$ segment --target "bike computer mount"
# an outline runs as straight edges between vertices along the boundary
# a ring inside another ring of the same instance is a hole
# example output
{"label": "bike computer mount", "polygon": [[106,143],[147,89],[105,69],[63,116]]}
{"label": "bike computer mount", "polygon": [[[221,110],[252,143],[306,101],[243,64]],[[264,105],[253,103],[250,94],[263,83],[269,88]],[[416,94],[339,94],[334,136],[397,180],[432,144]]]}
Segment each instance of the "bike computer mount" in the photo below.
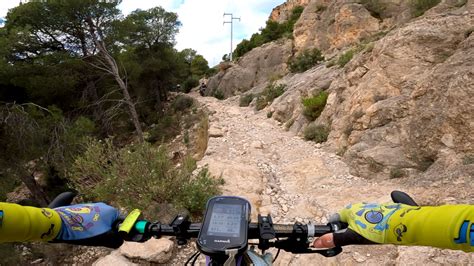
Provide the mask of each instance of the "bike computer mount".
{"label": "bike computer mount", "polygon": [[210,199],[207,204],[205,215],[199,235],[196,243],[199,250],[203,253],[210,256],[216,256],[226,255],[227,251],[232,250],[237,250],[238,255],[247,249],[248,243],[248,228],[250,221],[251,204],[248,201],[240,197],[224,196],[218,196]]}

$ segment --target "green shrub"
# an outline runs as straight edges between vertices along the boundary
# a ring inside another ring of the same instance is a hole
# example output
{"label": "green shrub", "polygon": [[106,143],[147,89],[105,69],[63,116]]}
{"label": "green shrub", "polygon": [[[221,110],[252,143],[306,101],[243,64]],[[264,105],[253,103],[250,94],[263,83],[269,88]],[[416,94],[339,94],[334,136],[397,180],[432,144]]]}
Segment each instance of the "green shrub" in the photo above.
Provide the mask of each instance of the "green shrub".
{"label": "green shrub", "polygon": [[185,147],[189,147],[190,143],[189,131],[187,129],[184,133],[183,138],[183,143],[187,146]]}
{"label": "green shrub", "polygon": [[317,14],[319,12],[324,12],[327,8],[327,6],[321,5],[317,4],[319,5],[316,5],[316,10]]}
{"label": "green shrub", "polygon": [[335,59],[331,60],[326,63],[326,67],[329,68],[335,65],[336,65],[336,61],[334,60]]}
{"label": "green shrub", "polygon": [[433,156],[426,156],[419,158],[415,157],[414,159],[417,161],[418,167],[419,170],[425,172],[436,160],[437,159]]}
{"label": "green shrub", "polygon": [[12,174],[6,171],[1,173],[0,174],[0,201],[6,201],[7,199],[7,194],[11,192],[19,185],[20,185],[20,181],[14,178]]}
{"label": "green shrub", "polygon": [[[190,211],[192,213],[198,213],[205,209],[205,205],[210,197],[220,194],[219,185],[223,185],[225,183],[223,179],[219,178],[215,179],[211,177],[208,171],[208,168],[203,168],[194,179],[183,186],[180,192],[181,196],[177,199],[178,206],[183,207]],[[195,168],[194,165],[191,169]]]}
{"label": "green shrub", "polygon": [[199,81],[196,77],[190,76],[185,81],[183,85],[183,90],[185,93],[189,93],[193,87],[194,88],[197,87],[199,85]]}
{"label": "green shrub", "polygon": [[463,164],[465,165],[474,164],[474,153],[470,153],[472,154],[468,154],[463,157]]}
{"label": "green shrub", "polygon": [[174,101],[173,101],[171,106],[175,112],[178,111],[184,111],[188,109],[193,106],[194,102],[193,98],[190,97],[186,95],[178,95]]}
{"label": "green shrub", "polygon": [[282,95],[285,91],[286,85],[282,84],[275,86],[274,84],[270,84],[272,85],[267,86],[263,92],[263,96],[264,96],[266,101],[269,102],[271,102],[276,98]]}
{"label": "green shrub", "polygon": [[166,141],[171,139],[175,137],[180,132],[179,121],[177,116],[172,114],[164,113],[149,131],[149,136],[146,140],[153,143],[159,141]]}
{"label": "green shrub", "polygon": [[338,58],[337,63],[340,67],[343,67],[353,58],[354,54],[354,50],[350,49],[352,50],[349,50],[344,53]]}
{"label": "green shrub", "polygon": [[428,10],[437,5],[442,1],[440,0],[411,0],[410,4],[412,9],[412,15],[415,17],[421,16],[422,15]]}
{"label": "green shrub", "polygon": [[267,118],[271,118],[272,117],[274,112],[267,112]]}
{"label": "green shrub", "polygon": [[313,121],[317,119],[320,115],[324,109],[328,97],[328,93],[322,90],[319,94],[312,97],[302,99],[302,102],[304,106],[303,114],[311,121]]}
{"label": "green shrub", "polygon": [[220,90],[215,90],[213,94],[213,98],[214,97],[218,99],[221,100],[225,99],[225,97],[224,93]]}
{"label": "green shrub", "polygon": [[376,161],[372,158],[366,158],[366,159],[368,166],[369,170],[376,173],[381,172],[383,169],[383,165],[382,165]]}
{"label": "green shrub", "polygon": [[392,178],[392,179],[404,177],[406,175],[405,171],[399,168],[394,168],[390,170],[390,178]]}
{"label": "green shrub", "polygon": [[343,157],[345,153],[346,153],[348,148],[346,147],[348,146],[344,146],[340,148],[339,148],[337,152],[336,151],[336,155],[341,156],[339,157]]}
{"label": "green shrub", "polygon": [[257,111],[259,111],[263,109],[267,106],[268,102],[264,99],[266,98],[262,96],[258,96],[256,100],[256,106],[255,106]]}
{"label": "green shrub", "polygon": [[467,1],[468,0],[458,0],[457,3],[454,4],[455,7],[459,7],[458,8],[463,6],[466,5]]}
{"label": "green shrub", "polygon": [[363,5],[369,12],[373,17],[378,18],[383,18],[383,12],[384,12],[386,8],[386,4],[382,2],[379,0],[359,0],[359,3]]}
{"label": "green shrub", "polygon": [[239,58],[254,48],[258,47],[266,43],[279,39],[283,37],[291,37],[293,32],[294,26],[304,9],[304,7],[297,6],[292,9],[292,12],[289,18],[286,22],[280,23],[270,20],[267,21],[265,27],[261,29],[259,33],[255,33],[251,36],[250,40],[245,39],[240,42],[236,47],[233,54],[234,58],[233,59]]}
{"label": "green shrub", "polygon": [[240,107],[248,107],[252,101],[255,97],[255,95],[251,93],[249,94],[247,94],[240,97],[239,104]]}
{"label": "green shrub", "polygon": [[293,118],[289,119],[285,124],[285,129],[288,131],[294,123],[295,121],[295,119]]}
{"label": "green shrub", "polygon": [[464,36],[466,38],[468,38],[474,31],[474,27],[473,27],[469,28],[469,29],[465,31]]}
{"label": "green shrub", "polygon": [[110,139],[103,141],[90,140],[85,153],[77,158],[68,176],[77,190],[88,200],[98,200],[112,203],[128,209],[137,208],[145,208],[152,203],[171,203],[176,206],[183,207],[194,213],[202,211],[208,198],[219,193],[219,186],[223,180],[212,178],[205,168],[196,175],[192,175],[197,166],[192,158],[185,158],[182,162],[180,167],[176,168],[168,157],[165,149],[153,147],[148,143],[126,145],[122,148],[115,147]]}
{"label": "green shrub", "polygon": [[297,72],[303,72],[309,69],[324,60],[324,58],[321,53],[317,48],[312,48],[314,49],[304,51],[294,58],[289,60],[288,63],[290,71],[294,73]]}
{"label": "green shrub", "polygon": [[305,128],[304,133],[304,138],[307,140],[311,140],[317,143],[321,143],[327,141],[327,140],[329,133],[329,129],[326,127],[322,125],[311,124]]}

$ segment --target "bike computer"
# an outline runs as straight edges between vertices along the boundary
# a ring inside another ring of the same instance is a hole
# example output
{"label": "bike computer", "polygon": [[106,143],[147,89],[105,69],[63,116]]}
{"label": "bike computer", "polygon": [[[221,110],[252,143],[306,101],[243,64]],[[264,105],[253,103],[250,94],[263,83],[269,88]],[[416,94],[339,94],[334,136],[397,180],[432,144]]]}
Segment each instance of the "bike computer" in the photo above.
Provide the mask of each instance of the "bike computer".
{"label": "bike computer", "polygon": [[206,212],[197,241],[197,248],[203,253],[210,256],[217,255],[225,255],[226,250],[237,249],[239,254],[247,249],[248,231],[250,220],[251,205],[248,201],[240,197],[222,196],[210,198],[206,207]]}

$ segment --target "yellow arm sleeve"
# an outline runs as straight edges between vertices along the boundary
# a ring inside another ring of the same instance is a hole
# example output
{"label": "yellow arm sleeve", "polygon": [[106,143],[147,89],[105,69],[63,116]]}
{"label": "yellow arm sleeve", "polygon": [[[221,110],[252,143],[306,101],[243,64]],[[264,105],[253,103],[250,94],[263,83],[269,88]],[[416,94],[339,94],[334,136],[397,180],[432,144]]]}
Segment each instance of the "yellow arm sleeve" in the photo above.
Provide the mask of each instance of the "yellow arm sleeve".
{"label": "yellow arm sleeve", "polygon": [[404,245],[418,245],[452,249],[458,249],[470,252],[474,252],[474,205],[446,205],[434,207],[409,207],[403,208],[394,213],[389,222],[389,226],[386,235],[385,243],[399,244]]}
{"label": "yellow arm sleeve", "polygon": [[54,239],[58,234],[61,228],[62,223],[59,214],[55,211],[51,209],[21,206],[16,204],[6,203],[0,203],[0,243],[5,242],[18,242],[41,241],[49,241]]}

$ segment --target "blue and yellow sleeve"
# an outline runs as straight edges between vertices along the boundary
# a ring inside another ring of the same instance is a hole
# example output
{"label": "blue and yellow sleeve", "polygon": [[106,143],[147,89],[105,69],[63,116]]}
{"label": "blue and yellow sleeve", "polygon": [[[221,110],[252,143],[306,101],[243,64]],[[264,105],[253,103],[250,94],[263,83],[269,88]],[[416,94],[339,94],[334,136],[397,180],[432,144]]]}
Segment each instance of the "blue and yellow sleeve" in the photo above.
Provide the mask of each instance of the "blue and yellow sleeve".
{"label": "blue and yellow sleeve", "polygon": [[391,203],[387,204],[380,204],[361,203],[348,206],[340,212],[341,221],[349,223],[349,228],[366,238],[374,242],[382,244],[388,244],[426,246],[462,250],[468,252],[474,252],[474,205],[454,205],[432,206],[411,206]]}
{"label": "blue and yellow sleeve", "polygon": [[395,244],[429,246],[443,248],[462,250],[468,252],[474,252],[474,205],[444,205],[433,207],[426,206],[424,207],[406,207],[399,210],[393,215],[389,222],[390,228],[387,232],[386,242]]}
{"label": "blue and yellow sleeve", "polygon": [[2,202],[0,205],[0,243],[7,242],[21,242],[44,241],[54,240],[60,231],[62,224],[61,218],[57,212],[51,209],[22,206],[17,204],[7,203]]}

